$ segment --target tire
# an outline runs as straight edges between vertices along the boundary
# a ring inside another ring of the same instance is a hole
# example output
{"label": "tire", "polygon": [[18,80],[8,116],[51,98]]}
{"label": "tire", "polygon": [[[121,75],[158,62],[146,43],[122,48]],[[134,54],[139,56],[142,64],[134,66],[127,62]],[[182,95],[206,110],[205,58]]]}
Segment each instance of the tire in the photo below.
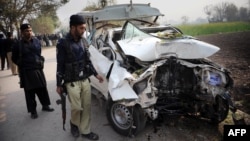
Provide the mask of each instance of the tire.
{"label": "tire", "polygon": [[214,106],[214,111],[215,111],[212,117],[211,118],[211,122],[215,124],[217,124],[225,120],[227,117],[229,110],[229,105],[228,101],[219,96],[216,97],[216,102]]}
{"label": "tire", "polygon": [[107,118],[113,129],[117,132],[122,135],[131,137],[135,136],[145,127],[147,118],[144,114],[144,113],[140,106],[127,107],[124,105],[111,101],[113,100],[108,100],[107,111]]}

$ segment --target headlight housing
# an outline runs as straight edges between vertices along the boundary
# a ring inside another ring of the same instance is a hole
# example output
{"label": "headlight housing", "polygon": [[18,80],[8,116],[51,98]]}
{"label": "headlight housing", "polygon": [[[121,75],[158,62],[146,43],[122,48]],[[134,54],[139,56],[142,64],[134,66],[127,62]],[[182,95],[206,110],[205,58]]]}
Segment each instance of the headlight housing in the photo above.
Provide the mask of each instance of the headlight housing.
{"label": "headlight housing", "polygon": [[221,72],[217,70],[205,70],[203,74],[204,74],[203,76],[205,83],[206,83],[212,86],[223,86],[223,87],[227,84],[227,80],[225,75],[224,72]]}

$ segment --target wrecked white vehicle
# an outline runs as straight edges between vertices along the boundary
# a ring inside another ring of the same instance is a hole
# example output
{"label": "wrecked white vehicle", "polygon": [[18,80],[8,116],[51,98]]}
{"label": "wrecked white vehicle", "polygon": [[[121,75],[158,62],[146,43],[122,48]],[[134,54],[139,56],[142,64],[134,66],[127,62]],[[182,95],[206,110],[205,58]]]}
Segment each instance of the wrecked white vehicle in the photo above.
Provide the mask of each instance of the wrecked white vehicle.
{"label": "wrecked white vehicle", "polygon": [[[98,72],[106,78],[104,83],[100,83],[95,79],[91,79],[92,92],[103,98],[107,103],[107,117],[113,128],[119,133],[126,136],[130,136],[138,134],[145,126],[148,120],[156,120],[167,116],[176,115],[180,116],[185,115],[193,115],[211,120],[213,122],[220,123],[226,118],[230,108],[236,110],[230,97],[230,90],[233,85],[233,81],[228,70],[219,65],[214,63],[206,58],[219,51],[219,47],[204,42],[189,36],[184,35],[180,30],[169,25],[165,26],[160,26],[155,24],[159,16],[164,16],[155,8],[153,8],[146,4],[134,4],[129,4],[108,6],[103,9],[93,12],[86,12],[78,13],[84,16],[87,22],[89,34],[88,39],[91,43],[89,50],[91,54],[92,61]],[[122,27],[116,23],[123,23]]]}

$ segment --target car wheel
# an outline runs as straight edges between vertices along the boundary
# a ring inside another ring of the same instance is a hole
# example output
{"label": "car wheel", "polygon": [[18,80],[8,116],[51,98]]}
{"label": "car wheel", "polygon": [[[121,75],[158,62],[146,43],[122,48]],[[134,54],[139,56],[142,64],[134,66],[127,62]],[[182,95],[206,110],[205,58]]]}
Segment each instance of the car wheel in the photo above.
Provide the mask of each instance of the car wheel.
{"label": "car wheel", "polygon": [[111,100],[108,100],[107,113],[107,117],[113,129],[120,134],[125,136],[129,136],[131,137],[136,135],[145,127],[146,123],[146,116],[145,116],[143,111],[140,106],[127,107],[124,105],[118,103]]}
{"label": "car wheel", "polygon": [[219,96],[216,98],[216,102],[214,106],[214,111],[215,111],[212,117],[211,118],[212,123],[218,124],[219,123],[225,120],[227,117],[229,110],[229,106],[228,101]]}

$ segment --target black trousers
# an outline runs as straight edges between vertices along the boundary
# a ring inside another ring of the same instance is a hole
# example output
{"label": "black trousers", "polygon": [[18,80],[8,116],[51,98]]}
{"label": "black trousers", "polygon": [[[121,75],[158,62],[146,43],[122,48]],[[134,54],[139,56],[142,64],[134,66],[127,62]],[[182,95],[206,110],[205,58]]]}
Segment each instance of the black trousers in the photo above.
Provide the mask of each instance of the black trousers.
{"label": "black trousers", "polygon": [[50,101],[49,95],[46,87],[41,87],[43,88],[39,88],[28,90],[26,90],[24,89],[26,101],[27,108],[28,112],[35,112],[36,110],[37,103],[35,97],[36,94],[42,106],[47,106],[51,104]]}
{"label": "black trousers", "polygon": [[7,63],[7,68],[9,68],[9,63],[7,57],[7,53],[3,53],[2,55],[1,53],[1,70],[4,70],[5,66],[5,60]]}

